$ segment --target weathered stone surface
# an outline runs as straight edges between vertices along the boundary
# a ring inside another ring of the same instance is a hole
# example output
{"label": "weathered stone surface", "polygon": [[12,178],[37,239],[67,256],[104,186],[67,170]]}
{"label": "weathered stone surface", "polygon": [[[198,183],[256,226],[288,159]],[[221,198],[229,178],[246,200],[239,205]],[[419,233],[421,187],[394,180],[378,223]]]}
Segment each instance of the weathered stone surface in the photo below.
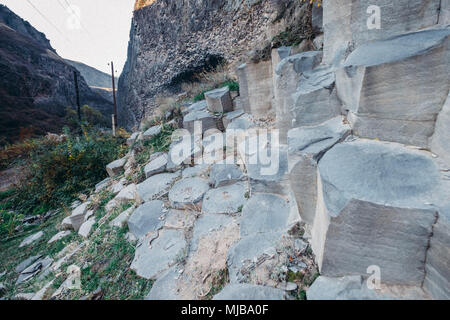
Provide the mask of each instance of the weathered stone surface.
{"label": "weathered stone surface", "polygon": [[286,200],[279,196],[271,194],[256,194],[250,198],[244,206],[242,210],[241,231],[241,235],[244,236],[260,233],[271,232],[286,231],[289,227],[291,223],[290,218],[291,210],[289,204]]}
{"label": "weathered stone surface", "polygon": [[244,114],[244,111],[242,110],[236,110],[225,114],[223,118],[222,117],[222,122],[224,126],[224,127],[226,130],[228,126],[234,119],[238,118]]}
{"label": "weathered stone surface", "polygon": [[245,192],[245,186],[241,183],[237,183],[232,185],[221,187],[217,189],[211,189],[205,194],[202,207],[202,211],[208,213],[219,213],[228,214],[237,213],[240,209],[241,211],[246,200],[244,196]]}
{"label": "weathered stone surface", "polygon": [[317,199],[317,164],[324,153],[337,143],[344,140],[351,131],[350,126],[345,123],[344,117],[340,116],[327,121],[317,126],[310,126],[291,129],[288,133],[289,163],[289,175],[290,185],[296,200],[302,221],[312,225],[314,221]]}
{"label": "weathered stone surface", "polygon": [[252,115],[256,118],[265,117],[272,107],[271,103],[272,97],[272,64],[270,60],[268,61],[262,61],[257,63],[249,62],[238,67],[236,71],[239,78],[240,92],[241,97],[240,97],[243,108],[245,112]]}
{"label": "weathered stone surface", "polygon": [[436,207],[445,197],[438,168],[428,153],[410,149],[398,144],[368,140],[357,140],[339,144],[326,153],[319,163],[318,202],[312,235],[312,245],[322,276],[365,275],[368,267],[372,265],[380,266],[382,273],[382,282],[396,284],[419,285],[423,282],[427,247],[438,215]]}
{"label": "weathered stone surface", "polygon": [[213,232],[224,228],[229,225],[233,222],[233,218],[231,216],[220,214],[204,214],[196,221],[193,233],[191,244],[191,251],[195,251],[198,249],[198,245],[201,238]]}
{"label": "weathered stone surface", "polygon": [[151,290],[147,296],[146,296],[145,300],[179,300],[181,299],[178,294],[178,290],[179,290],[178,286],[177,281],[181,276],[176,266],[174,266],[168,270],[155,281],[152,286]]}
{"label": "weathered stone surface", "polygon": [[232,119],[231,123],[228,124],[226,128],[228,133],[231,130],[247,130],[253,127],[255,127],[255,125],[252,118],[249,114],[244,113],[244,114],[236,118]]}
{"label": "weathered stone surface", "polygon": [[232,164],[216,164],[211,167],[210,178],[211,184],[216,188],[227,185],[235,183],[243,178],[243,173],[239,166]]}
{"label": "weathered stone surface", "polygon": [[40,258],[21,272],[16,282],[16,285],[20,284],[29,280],[35,276],[37,274],[45,270],[53,263],[53,259],[52,259],[48,257],[44,258]]}
{"label": "weathered stone surface", "polygon": [[71,224],[74,230],[77,231],[81,225],[85,220],[85,218],[88,212],[88,207],[89,207],[91,203],[90,201],[86,201],[73,210],[71,215],[70,218]]}
{"label": "weathered stone surface", "polygon": [[166,168],[168,161],[168,155],[164,153],[156,157],[152,160],[145,166],[144,170],[146,177],[147,178],[148,178],[156,174],[164,172]]}
{"label": "weathered stone surface", "polygon": [[205,97],[209,111],[213,112],[222,113],[229,112],[233,111],[233,106],[231,98],[230,91],[228,86],[216,89],[205,93]]}
{"label": "weathered stone surface", "polygon": [[140,133],[139,132],[135,132],[130,136],[131,137],[127,139],[127,144],[128,146],[132,146],[134,144],[138,137]]}
{"label": "weathered stone surface", "polygon": [[189,135],[183,135],[180,141],[174,141],[170,146],[168,157],[168,162],[166,167],[167,171],[172,172],[181,169],[183,165],[188,165],[192,164],[194,158],[202,156],[202,141],[201,136],[193,136]]}
{"label": "weathered stone surface", "polygon": [[180,171],[176,173],[166,173],[160,174],[153,176],[141,183],[137,185],[137,197],[139,202],[150,201],[155,197],[163,194],[168,192],[169,189],[175,181],[180,175]]}
{"label": "weathered stone surface", "polygon": [[37,241],[38,241],[44,236],[44,232],[42,231],[40,231],[36,233],[31,235],[26,238],[20,243],[19,248],[20,248],[31,245],[32,244]]}
{"label": "weathered stone surface", "polygon": [[66,230],[68,231],[63,231],[59,232],[51,238],[48,242],[48,244],[50,244],[60,240],[64,238],[65,237],[69,236],[71,233],[71,231],[70,231]]}
{"label": "weathered stone surface", "polygon": [[297,90],[292,96],[293,103],[288,110],[288,115],[292,119],[289,127],[287,122],[284,123],[290,128],[317,125],[341,114],[341,104],[337,96],[335,85],[335,74],[332,68],[325,66],[320,66],[310,71],[304,71],[299,79]]}
{"label": "weathered stone surface", "polygon": [[196,165],[192,167],[189,167],[183,170],[182,175],[183,178],[187,178],[200,176],[205,175],[207,174],[211,167],[212,166],[205,164],[201,164],[203,165]]}
{"label": "weathered stone surface", "polygon": [[169,200],[172,206],[176,208],[182,208],[187,206],[201,203],[203,199],[204,194],[210,189],[208,182],[204,179],[196,177],[198,178],[190,178],[184,179],[176,183],[169,192]]}
{"label": "weathered stone surface", "polygon": [[96,221],[95,222],[95,218],[92,218],[88,220],[81,225],[80,228],[78,232],[79,235],[84,238],[88,238],[91,232],[92,228]]}
{"label": "weathered stone surface", "polygon": [[124,167],[126,163],[126,159],[124,158],[120,159],[119,159],[112,162],[106,166],[106,169],[110,177],[113,177],[118,175],[124,172]]}
{"label": "weathered stone surface", "polygon": [[228,284],[220,293],[214,296],[213,300],[285,300],[286,297],[284,291],[282,290],[270,287],[247,284]]}
{"label": "weathered stone surface", "polygon": [[433,227],[433,234],[430,240],[430,246],[427,252],[425,269],[426,273],[423,285],[426,290],[432,295],[434,299],[450,299],[450,262],[448,258],[450,255],[450,249],[449,245],[450,241],[450,203],[444,208],[439,211],[439,217]]}
{"label": "weathered stone surface", "polygon": [[136,250],[134,259],[131,265],[131,269],[135,271],[137,275],[149,279],[154,279],[163,272],[175,264],[178,257],[181,257],[185,254],[187,243],[184,237],[184,230],[177,230],[167,229],[159,232],[159,237],[155,239],[153,235],[149,235],[142,238]]}
{"label": "weathered stone surface", "polygon": [[387,39],[363,44],[350,54],[346,60],[343,68],[338,70],[336,83],[339,96],[349,113],[348,118],[356,135],[367,138],[376,138],[383,140],[424,147],[428,147],[428,141],[434,131],[436,118],[443,106],[448,95],[450,83],[449,73],[450,69],[449,59],[450,28],[434,29],[402,35]]}
{"label": "weathered stone surface", "polygon": [[[323,9],[324,33],[325,37],[324,58],[324,62],[328,64],[331,63],[338,53],[346,50],[349,45],[351,44],[357,47],[364,43],[375,40],[383,39],[392,36],[433,26],[439,21],[439,8],[442,2],[438,0],[432,0],[425,3],[421,0],[403,0],[394,2],[387,0],[383,0],[375,2],[368,0],[355,1],[349,0],[338,0],[336,1],[325,1]],[[374,14],[374,11],[368,11],[371,5],[377,5],[380,9],[379,15],[381,19],[379,29],[375,28],[368,28],[368,22],[371,26],[374,20],[370,17]]]}
{"label": "weathered stone surface", "polygon": [[273,255],[276,251],[276,245],[281,239],[283,233],[273,232],[266,233],[261,233],[248,236],[243,238],[229,250],[228,254],[227,263],[229,271],[230,281],[232,283],[240,282],[244,280],[246,276],[246,271],[244,267],[246,262],[253,261],[263,254]]}
{"label": "weathered stone surface", "polygon": [[121,228],[126,225],[127,225],[130,215],[132,214],[135,209],[134,205],[123,212],[109,223],[110,226],[114,227]]}
{"label": "weathered stone surface", "polygon": [[432,152],[438,154],[450,167],[450,141],[449,137],[450,127],[450,96],[449,94],[442,109],[438,115],[435,126],[434,133],[431,139],[430,145]]}
{"label": "weathered stone surface", "polygon": [[160,133],[161,133],[162,129],[162,127],[161,125],[157,125],[150,128],[143,133],[143,140],[149,140]]}
{"label": "weathered stone surface", "polygon": [[41,255],[35,255],[37,256],[33,256],[29,257],[16,266],[15,271],[16,273],[20,273],[28,267],[34,263],[38,260],[44,256]]}
{"label": "weathered stone surface", "polygon": [[217,117],[205,109],[201,110],[194,110],[184,116],[183,121],[183,128],[187,129],[191,134],[194,134],[195,126],[201,129],[202,135],[206,131],[213,128],[217,128]]}
{"label": "weathered stone surface", "polygon": [[146,235],[147,233],[156,231],[160,229],[165,223],[160,219],[163,214],[164,203],[158,199],[153,201],[147,202],[138,207],[132,214],[128,220],[128,226],[131,233],[138,239]]}
{"label": "weathered stone surface", "polygon": [[110,178],[107,178],[103,180],[97,184],[96,184],[95,188],[95,192],[98,193],[104,189],[110,185],[108,184],[112,181],[111,180]]}
{"label": "weathered stone surface", "polygon": [[176,229],[188,229],[192,227],[193,226],[196,219],[196,212],[191,211],[187,210],[180,210],[172,209],[167,213],[165,218],[164,225],[165,228]]}
{"label": "weathered stone surface", "polygon": [[125,188],[126,180],[126,178],[123,178],[119,180],[119,181],[112,185],[111,190],[112,193],[116,195],[117,194],[122,190]]}
{"label": "weathered stone surface", "polygon": [[137,191],[137,187],[136,184],[131,184],[129,185],[119,192],[119,194],[115,196],[113,200],[117,203],[120,204],[135,200]]}
{"label": "weathered stone surface", "polygon": [[313,31],[319,33],[323,33],[323,6],[313,5],[312,12],[312,23]]}
{"label": "weathered stone surface", "polygon": [[292,97],[296,90],[302,74],[306,71],[310,71],[319,65],[322,59],[322,51],[313,51],[311,52],[306,52],[294,55],[281,60],[274,70],[274,97],[273,106],[276,111],[276,126],[280,131],[280,143],[286,143],[286,138],[287,132],[292,125],[292,119],[289,112],[294,104],[294,101]]}
{"label": "weathered stone surface", "polygon": [[202,159],[202,163],[211,164],[218,162],[223,162],[224,156],[224,147],[226,144],[226,135],[218,130],[214,130],[215,132],[211,132],[212,130],[208,130],[212,133],[208,135],[205,134],[202,143],[203,148]]}
{"label": "weathered stone surface", "polygon": [[399,299],[406,300],[418,300],[429,299],[429,297],[420,287],[402,286],[384,286],[379,289],[369,289],[366,280],[365,282],[361,276],[347,276],[340,278],[335,278],[320,276],[307,291],[307,296],[308,300],[395,300]]}

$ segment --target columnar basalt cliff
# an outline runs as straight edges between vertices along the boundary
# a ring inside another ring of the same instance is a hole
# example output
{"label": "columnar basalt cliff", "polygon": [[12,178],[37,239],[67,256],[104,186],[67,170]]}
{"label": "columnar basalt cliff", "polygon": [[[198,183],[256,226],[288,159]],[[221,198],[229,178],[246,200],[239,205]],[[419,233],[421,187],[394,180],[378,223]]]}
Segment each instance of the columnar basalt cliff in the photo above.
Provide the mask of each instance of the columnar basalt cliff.
{"label": "columnar basalt cliff", "polygon": [[222,62],[227,62],[232,70],[247,53],[264,58],[270,58],[271,40],[282,32],[298,31],[310,19],[309,12],[310,6],[299,1],[283,0],[223,0],[209,1],[158,0],[156,1],[147,1],[150,5],[140,8],[146,1],[138,1],[132,23],[128,53],[128,60],[119,81],[118,91],[120,124],[130,127],[136,124],[155,107],[154,98],[155,94],[167,90],[176,91],[181,82],[188,81],[199,71],[209,69]]}

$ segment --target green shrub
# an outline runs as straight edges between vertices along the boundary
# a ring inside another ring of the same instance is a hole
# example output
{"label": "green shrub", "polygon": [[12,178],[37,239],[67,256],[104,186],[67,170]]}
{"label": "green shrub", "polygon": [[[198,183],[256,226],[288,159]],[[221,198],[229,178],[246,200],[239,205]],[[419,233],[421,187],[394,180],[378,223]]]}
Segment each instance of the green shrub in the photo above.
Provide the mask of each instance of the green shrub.
{"label": "green shrub", "polygon": [[12,199],[15,210],[27,215],[32,214],[38,214],[63,204],[68,204],[80,194],[88,191],[98,182],[107,176],[105,165],[123,156],[127,150],[124,138],[120,137],[115,138],[83,124],[81,135],[72,135],[67,128],[63,129],[67,137],[63,142],[44,150],[33,153],[29,162],[30,176],[18,189]]}

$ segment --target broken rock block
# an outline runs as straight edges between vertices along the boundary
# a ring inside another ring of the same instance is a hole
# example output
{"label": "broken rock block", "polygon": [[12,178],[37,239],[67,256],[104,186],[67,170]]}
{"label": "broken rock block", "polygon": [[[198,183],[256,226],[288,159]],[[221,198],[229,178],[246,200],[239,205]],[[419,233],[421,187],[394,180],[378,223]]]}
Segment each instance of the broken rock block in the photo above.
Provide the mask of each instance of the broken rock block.
{"label": "broken rock block", "polygon": [[160,134],[162,130],[162,126],[161,125],[157,125],[150,128],[143,133],[143,140],[149,140],[156,136],[156,135]]}
{"label": "broken rock block", "polygon": [[171,172],[176,171],[180,169],[185,165],[190,165],[197,158],[201,157],[203,149],[201,136],[192,136],[188,135],[183,137],[180,141],[174,141],[170,146],[168,157],[168,162],[166,166],[166,170]]}
{"label": "broken rock block", "polygon": [[388,0],[375,1],[367,0],[354,1],[350,0],[338,0],[334,1],[325,1],[323,9],[323,19],[325,40],[324,53],[324,62],[328,64],[341,52],[346,50],[350,43],[356,47],[364,43],[389,37],[412,31],[415,31],[436,25],[437,22],[444,24],[450,23],[450,21],[440,21],[440,14],[441,0],[432,0],[424,2],[423,0],[401,0],[393,2]]}
{"label": "broken rock block", "polygon": [[124,171],[124,167],[126,163],[126,159],[124,158],[122,158],[114,161],[106,166],[106,169],[110,177],[113,177],[123,173]]}
{"label": "broken rock block", "polygon": [[196,131],[196,127],[200,131],[198,132],[203,134],[206,131],[213,128],[217,128],[218,117],[211,113],[206,109],[199,110],[194,110],[185,115],[183,119],[183,128],[187,130],[192,134]]}
{"label": "broken rock block", "polygon": [[421,300],[430,299],[423,289],[417,286],[388,286],[384,285],[377,289],[373,289],[369,288],[368,283],[360,276],[347,276],[339,278],[335,278],[319,276],[307,291],[307,296],[308,300]]}
{"label": "broken rock block", "polygon": [[177,230],[167,229],[165,230],[161,230],[155,239],[155,234],[151,233],[143,237],[137,247],[134,259],[131,265],[131,269],[135,271],[138,276],[148,279],[155,279],[165,271],[178,262],[177,259],[181,259],[185,256],[187,248],[187,243],[185,239],[183,230]]}
{"label": "broken rock block", "polygon": [[162,274],[153,284],[151,289],[149,293],[144,300],[181,300],[181,298],[178,294],[179,289],[178,286],[178,281],[182,276],[176,266],[174,266]]}
{"label": "broken rock block", "polygon": [[214,296],[213,300],[286,300],[286,293],[282,290],[266,286],[262,286],[249,284],[228,284],[221,292]]}
{"label": "broken rock block", "polygon": [[140,133],[139,132],[135,132],[130,136],[131,137],[127,139],[127,144],[128,146],[132,146],[134,144],[138,137]]}
{"label": "broken rock block", "polygon": [[164,206],[163,202],[159,200],[147,202],[137,208],[128,219],[128,226],[131,233],[138,239],[144,236],[150,232],[154,232],[160,229],[164,224],[161,218],[163,216],[163,212]]}
{"label": "broken rock block", "polygon": [[443,107],[447,98],[450,84],[449,80],[450,66],[449,62],[450,48],[450,28],[436,28],[402,35],[361,45],[351,53],[344,63],[344,67],[338,70],[336,84],[339,96],[348,111],[348,118],[352,125],[355,134],[361,137],[397,142],[427,148],[429,139],[435,130],[436,118]]}
{"label": "broken rock block", "polygon": [[147,178],[148,178],[156,174],[164,172],[166,168],[168,161],[168,155],[164,153],[160,153],[156,156],[152,156],[152,157],[149,163],[145,166],[144,170],[146,177]]}
{"label": "broken rock block", "polygon": [[326,152],[337,143],[343,141],[350,134],[351,130],[350,126],[346,123],[344,117],[340,116],[316,126],[310,126],[291,129],[288,133],[289,180],[291,188],[295,197],[300,215],[302,220],[311,226],[314,221],[317,199],[317,166],[318,162],[325,152]]}
{"label": "broken rock block", "polygon": [[228,86],[225,87],[206,92],[205,95],[208,110],[214,113],[222,113],[229,112],[233,111],[233,106],[231,98],[230,91]]}
{"label": "broken rock block", "polygon": [[81,225],[80,228],[78,232],[79,235],[84,238],[88,238],[91,232],[92,228],[96,221],[95,222],[95,218],[92,218],[88,220]]}
{"label": "broken rock block", "polygon": [[36,242],[41,239],[44,235],[43,231],[40,231],[36,233],[31,235],[26,238],[20,243],[19,248],[20,248],[31,245],[32,244]]}
{"label": "broken rock block", "polygon": [[92,202],[88,201],[80,205],[72,211],[72,213],[70,217],[71,224],[74,230],[77,232],[82,224],[84,223],[86,214],[91,203]]}
{"label": "broken rock block", "polygon": [[172,185],[180,176],[180,172],[175,173],[164,173],[153,176],[147,179],[143,182],[137,185],[137,199],[138,203],[140,203],[153,200],[155,197],[160,196],[167,193]]}
{"label": "broken rock block", "polygon": [[292,107],[294,103],[292,96],[295,93],[297,86],[302,74],[307,71],[311,71],[319,65],[322,59],[322,51],[312,51],[291,56],[284,59],[278,64],[276,66],[274,73],[274,97],[273,106],[276,111],[276,126],[280,131],[280,143],[286,143],[286,138],[287,132],[292,125],[292,119],[289,111]]}
{"label": "broken rock block", "polygon": [[238,118],[244,114],[244,111],[242,110],[236,110],[225,114],[223,118],[222,117],[222,122],[224,126],[225,130],[231,122],[235,119]]}
{"label": "broken rock block", "polygon": [[210,189],[208,182],[204,179],[196,177],[194,178],[189,178],[181,180],[174,184],[174,185],[169,192],[169,200],[172,206],[179,209],[186,208],[191,206],[200,205],[206,192]]}
{"label": "broken rock block", "polygon": [[378,266],[381,271],[381,282],[392,284],[420,286],[425,276],[425,267],[426,255],[435,224],[439,216],[439,205],[447,199],[449,189],[441,178],[439,169],[428,152],[415,150],[396,143],[381,142],[361,139],[338,144],[325,154],[319,163],[318,192],[317,206],[312,233],[312,246],[321,274],[326,276],[337,277],[345,275],[366,275],[369,266]]}
{"label": "broken rock block", "polygon": [[297,90],[292,96],[293,104],[287,108],[291,120],[291,124],[284,122],[285,126],[289,128],[317,125],[341,114],[341,104],[338,98],[335,87],[335,74],[333,69],[328,66],[319,66],[313,70],[303,72],[298,83]]}
{"label": "broken rock block", "polygon": [[234,164],[216,164],[211,167],[210,176],[210,181],[212,185],[216,188],[223,186],[230,185],[228,184],[233,184],[241,180],[245,176],[240,168],[240,167]]}
{"label": "broken rock block", "polygon": [[263,61],[256,63],[249,62],[238,67],[237,72],[239,78],[240,92],[241,97],[240,98],[243,108],[246,113],[250,114],[256,118],[266,117],[268,112],[270,111],[272,107],[271,103],[272,97],[272,64],[270,60],[268,61]]}

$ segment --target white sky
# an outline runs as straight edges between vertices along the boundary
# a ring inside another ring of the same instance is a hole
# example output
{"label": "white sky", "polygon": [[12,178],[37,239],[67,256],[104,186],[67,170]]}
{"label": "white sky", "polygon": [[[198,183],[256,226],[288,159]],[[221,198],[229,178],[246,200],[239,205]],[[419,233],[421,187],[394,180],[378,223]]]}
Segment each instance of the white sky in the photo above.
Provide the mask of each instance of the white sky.
{"label": "white sky", "polygon": [[[57,53],[64,58],[79,61],[105,72],[112,73],[108,63],[113,60],[118,77],[126,60],[133,7],[135,0],[0,0],[0,3],[5,5],[39,31],[44,33]],[[48,22],[27,2],[30,1],[55,27]],[[71,6],[70,10],[67,4]]]}

